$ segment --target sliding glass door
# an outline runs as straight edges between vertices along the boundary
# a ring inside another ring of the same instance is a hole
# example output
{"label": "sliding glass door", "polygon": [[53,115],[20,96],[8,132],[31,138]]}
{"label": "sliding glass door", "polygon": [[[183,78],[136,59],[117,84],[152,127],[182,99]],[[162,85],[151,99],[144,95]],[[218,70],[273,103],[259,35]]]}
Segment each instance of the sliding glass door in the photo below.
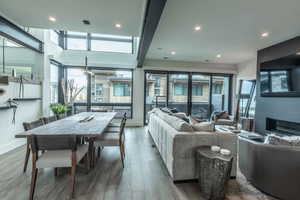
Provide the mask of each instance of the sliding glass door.
{"label": "sliding glass door", "polygon": [[196,118],[201,119],[209,119],[210,113],[210,75],[206,75],[192,74],[192,86],[191,111],[191,115]]}
{"label": "sliding glass door", "polygon": [[169,77],[169,87],[168,106],[172,108],[176,108],[178,110],[176,111],[187,113],[188,111],[188,81],[189,79],[188,74],[177,73],[175,74],[170,74]]}
{"label": "sliding glass door", "polygon": [[182,72],[154,71],[145,72],[145,122],[147,125],[148,117],[148,112],[155,107],[163,107],[176,108],[178,112],[183,112],[196,118],[200,119],[209,120],[212,113],[214,112],[227,111],[231,114],[231,82],[232,76],[224,74],[224,75],[204,73]]}
{"label": "sliding glass door", "polygon": [[215,112],[225,111],[229,111],[230,112],[229,106],[230,96],[230,77],[226,76],[212,76],[212,92],[211,99],[212,97],[211,105],[211,109],[212,113]]}
{"label": "sliding glass door", "polygon": [[167,105],[167,74],[165,73],[156,73],[146,72],[145,77],[145,118],[146,124],[148,121],[148,115],[147,113],[155,107],[166,107]]}

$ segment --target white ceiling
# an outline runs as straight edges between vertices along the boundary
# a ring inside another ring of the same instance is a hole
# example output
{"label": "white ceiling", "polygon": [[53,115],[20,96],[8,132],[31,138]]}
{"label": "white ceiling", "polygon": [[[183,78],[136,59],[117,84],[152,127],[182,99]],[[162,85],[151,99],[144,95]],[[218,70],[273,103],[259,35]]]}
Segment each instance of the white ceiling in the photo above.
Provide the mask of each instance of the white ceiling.
{"label": "white ceiling", "polygon": [[[146,58],[155,59],[161,59],[166,56],[171,60],[190,61],[204,61],[208,59],[211,62],[216,62],[236,64],[255,58],[257,50],[291,38],[300,35],[300,24],[299,20],[300,12],[300,0],[168,0],[154,38]],[[269,32],[271,36],[262,39],[260,35],[265,31]],[[193,31],[196,24],[201,25],[202,30],[198,32]],[[223,54],[220,59],[215,58],[217,54]],[[176,55],[171,55],[171,51],[176,51]],[[163,48],[159,51],[157,48]]]}
{"label": "white ceiling", "polygon": [[[109,34],[139,36],[140,34],[143,20],[143,16],[145,4],[145,0],[0,0],[0,11],[6,16],[23,26],[42,28],[50,28],[64,30],[68,30]],[[83,25],[82,20],[84,19],[90,20],[91,24],[90,26]],[[55,17],[57,20],[54,24],[48,20],[49,15]],[[122,24],[122,29],[116,29],[113,25],[117,23]]]}

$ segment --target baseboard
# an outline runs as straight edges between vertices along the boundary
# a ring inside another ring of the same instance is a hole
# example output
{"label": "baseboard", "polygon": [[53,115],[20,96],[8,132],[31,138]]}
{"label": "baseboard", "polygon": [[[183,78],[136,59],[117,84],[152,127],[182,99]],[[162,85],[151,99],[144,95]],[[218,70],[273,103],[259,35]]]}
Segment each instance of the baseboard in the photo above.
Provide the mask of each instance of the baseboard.
{"label": "baseboard", "polygon": [[10,151],[25,144],[26,142],[26,140],[14,139],[13,141],[7,144],[1,145],[0,150],[0,155],[1,155]]}

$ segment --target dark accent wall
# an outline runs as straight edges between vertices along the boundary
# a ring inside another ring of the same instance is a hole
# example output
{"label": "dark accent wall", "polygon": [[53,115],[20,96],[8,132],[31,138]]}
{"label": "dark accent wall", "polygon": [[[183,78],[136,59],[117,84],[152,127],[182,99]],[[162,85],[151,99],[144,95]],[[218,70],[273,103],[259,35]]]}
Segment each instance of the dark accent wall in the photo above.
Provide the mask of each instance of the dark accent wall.
{"label": "dark accent wall", "polygon": [[[264,62],[269,61],[291,55],[295,55],[298,52],[300,52],[300,36],[289,40],[272,46],[258,51],[257,59],[257,87],[256,111],[255,122],[256,128],[256,132],[261,133],[266,133],[266,118],[270,118],[275,119],[300,123],[300,97],[261,97],[260,88],[260,65]],[[300,76],[298,76],[298,77],[300,81]]]}

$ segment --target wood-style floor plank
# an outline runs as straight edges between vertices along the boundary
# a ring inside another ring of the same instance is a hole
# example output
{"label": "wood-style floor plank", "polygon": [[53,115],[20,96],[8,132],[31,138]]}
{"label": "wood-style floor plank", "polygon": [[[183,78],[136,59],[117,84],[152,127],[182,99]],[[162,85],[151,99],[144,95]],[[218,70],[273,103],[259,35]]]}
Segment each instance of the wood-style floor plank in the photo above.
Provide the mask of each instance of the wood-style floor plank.
{"label": "wood-style floor plank", "polygon": [[[85,174],[85,170],[78,170],[76,182],[76,199],[81,200],[204,200],[199,192],[197,182],[190,182],[174,184],[170,177],[156,148],[152,148],[153,142],[150,136],[144,132],[144,128],[126,128],[126,149],[125,168],[123,169],[121,163],[119,149],[107,147],[103,150],[95,168],[89,174]],[[0,156],[0,200],[27,200],[29,195],[30,182],[31,176],[31,160],[29,163],[27,172],[24,174],[22,171],[25,153],[25,146],[23,146]],[[60,170],[60,175],[55,178],[53,169],[45,169],[40,171],[38,175],[35,199],[46,200],[62,200],[69,199],[70,187],[70,174],[68,170],[64,169]],[[231,179],[226,200],[275,200],[263,194],[254,188],[239,174],[237,180],[232,180]]]}

